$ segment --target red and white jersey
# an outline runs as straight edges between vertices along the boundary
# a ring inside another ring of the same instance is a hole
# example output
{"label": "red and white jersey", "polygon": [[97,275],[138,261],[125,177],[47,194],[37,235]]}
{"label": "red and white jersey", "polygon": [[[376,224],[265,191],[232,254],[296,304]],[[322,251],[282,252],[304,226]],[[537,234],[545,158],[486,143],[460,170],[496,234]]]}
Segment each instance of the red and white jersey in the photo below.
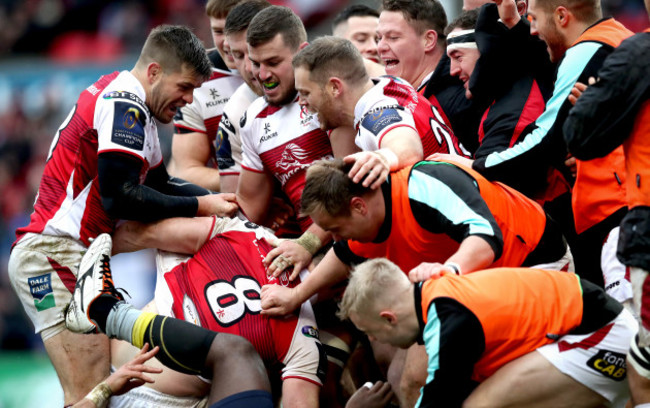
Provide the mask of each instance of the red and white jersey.
{"label": "red and white jersey", "polygon": [[[230,98],[240,86],[244,83],[243,79],[236,70],[219,69],[213,67],[211,77],[193,92],[193,102],[179,109],[174,118],[175,135],[189,133],[205,133],[209,139],[212,150],[210,157],[216,158],[215,142],[220,122],[226,105]],[[213,168],[217,168],[217,164],[213,158],[206,165]],[[215,49],[209,54],[212,61],[219,54]]]}
{"label": "red and white jersey", "polygon": [[103,76],[81,93],[77,103],[58,130],[51,145],[29,225],[16,231],[17,239],[29,232],[68,237],[79,240],[88,246],[89,240],[104,232],[112,233],[116,222],[105,211],[102,205],[97,178],[97,168],[98,152],[119,152],[135,156],[144,162],[139,180],[143,183],[149,169],[163,164],[156,124],[145,103],[145,91],[139,81],[127,70]]}
{"label": "red and white jersey", "polygon": [[[299,377],[313,382],[321,383],[316,374],[319,359],[318,350],[313,343],[318,341],[318,333],[310,306],[306,303],[307,310],[301,310],[301,315],[292,314],[286,318],[276,319],[261,314],[261,287],[266,284],[278,284],[294,288],[300,280],[289,282],[287,271],[278,279],[267,276],[262,260],[272,248],[267,239],[276,239],[273,235],[255,224],[235,218],[225,219],[214,217],[215,222],[209,239],[195,255],[182,261],[183,257],[175,258],[173,254],[158,256],[159,270],[165,272],[163,276],[173,300],[172,307],[173,316],[215,331],[239,335],[249,340],[257,350],[267,367],[286,366],[282,377]],[[300,363],[308,362],[312,368],[301,372]],[[157,291],[156,302],[160,300]]]}
{"label": "red and white jersey", "polygon": [[[320,124],[316,116],[301,109],[296,98],[293,102],[283,106],[269,105],[264,98],[258,98],[250,107],[242,118],[241,123],[242,153],[242,168],[256,172],[268,171],[278,179],[284,192],[290,199],[296,213],[300,215],[300,201],[305,182],[305,170],[316,160],[333,158],[333,154],[327,133],[320,129]],[[302,216],[298,220],[303,231],[311,225],[311,218]]]}
{"label": "red and white jersey", "polygon": [[386,133],[397,127],[404,126],[413,128],[419,135],[422,142],[425,158],[434,153],[448,153],[457,154],[461,151],[457,139],[442,117],[426,98],[421,95],[408,83],[400,78],[389,76],[383,76],[372,80],[376,84],[360,98],[355,107],[355,127],[357,131],[356,143],[363,151],[374,151],[380,149],[382,145],[382,139]]}
{"label": "red and white jersey", "polygon": [[220,175],[239,175],[241,169],[242,155],[242,151],[240,131],[240,119],[252,103],[259,97],[245,82],[235,92],[225,106],[223,114],[218,129],[217,136],[215,141],[216,151],[216,157]]}

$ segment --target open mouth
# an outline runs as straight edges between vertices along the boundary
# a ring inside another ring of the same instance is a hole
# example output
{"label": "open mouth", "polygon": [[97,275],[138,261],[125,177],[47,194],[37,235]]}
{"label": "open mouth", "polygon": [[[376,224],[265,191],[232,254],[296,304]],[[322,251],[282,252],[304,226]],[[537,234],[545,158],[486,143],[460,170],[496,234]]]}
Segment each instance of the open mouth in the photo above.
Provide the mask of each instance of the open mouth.
{"label": "open mouth", "polygon": [[279,86],[279,82],[277,81],[273,82],[267,82],[263,83],[263,88],[267,91],[273,90],[274,89]]}
{"label": "open mouth", "polygon": [[385,59],[384,61],[386,69],[394,68],[399,62],[399,60],[395,59]]}

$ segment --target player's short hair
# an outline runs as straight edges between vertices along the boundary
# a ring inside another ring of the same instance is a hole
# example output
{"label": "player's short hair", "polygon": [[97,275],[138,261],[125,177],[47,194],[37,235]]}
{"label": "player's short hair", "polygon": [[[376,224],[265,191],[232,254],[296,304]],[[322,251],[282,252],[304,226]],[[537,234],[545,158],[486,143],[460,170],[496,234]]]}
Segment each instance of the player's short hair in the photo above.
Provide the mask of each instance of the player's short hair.
{"label": "player's short hair", "polygon": [[353,164],[351,163],[345,164],[342,159],[336,159],[332,160],[319,160],[313,163],[308,169],[306,175],[306,180],[301,199],[301,210],[302,214],[309,215],[319,212],[323,212],[332,216],[350,215],[350,202],[352,198],[362,196],[372,190],[368,187],[364,187],[361,183],[354,183],[348,174]]}
{"label": "player's short hair", "polygon": [[284,44],[292,49],[292,51],[296,51],[303,42],[307,41],[307,35],[303,24],[299,17],[289,8],[284,6],[271,6],[261,11],[254,17],[250,23],[247,34],[247,41],[250,46],[255,47],[270,42],[279,34],[281,33]]}
{"label": "player's short hair", "polygon": [[349,319],[351,314],[363,315],[378,311],[377,308],[390,307],[393,303],[396,294],[406,288],[410,287],[410,283],[405,273],[394,263],[384,258],[377,258],[360,263],[353,271],[339,306],[338,317],[342,320]]}
{"label": "player's short hair", "polygon": [[184,67],[192,71],[199,77],[205,80],[209,78],[211,74],[211,64],[204,47],[201,41],[193,34],[191,30],[184,26],[172,25],[160,25],[152,30],[146,40],[137,63],[139,65],[146,65],[152,62],[157,62],[165,73],[170,73],[181,72]]}
{"label": "player's short hair", "polygon": [[354,85],[363,83],[368,81],[368,76],[362,56],[356,47],[349,41],[342,38],[331,36],[324,36],[315,40],[310,44],[301,50],[294,58],[292,63],[294,68],[305,67],[310,73],[310,80],[324,86],[328,78],[334,76]]}
{"label": "player's short hair", "polygon": [[388,11],[401,12],[406,20],[415,30],[419,35],[428,30],[434,30],[438,36],[438,43],[444,44],[445,38],[444,30],[447,25],[447,15],[441,3],[437,0],[383,0],[382,5],[382,11]]}
{"label": "player's short hair", "polygon": [[480,9],[475,9],[471,10],[464,11],[451,22],[445,29],[445,35],[449,35],[454,29],[459,28],[465,30],[474,29],[476,25]]}
{"label": "player's short hair", "polygon": [[242,32],[247,30],[253,18],[262,10],[272,5],[266,0],[246,0],[242,1],[231,10],[226,19],[224,29],[224,34],[229,35]]}
{"label": "player's short hair", "polygon": [[601,0],[540,0],[536,2],[537,6],[542,8],[548,12],[552,12],[560,6],[566,7],[576,18],[578,20],[585,23],[592,23],[602,18]]}
{"label": "player's short hair", "polygon": [[334,19],[332,23],[332,31],[335,31],[338,26],[343,23],[347,22],[350,18],[355,17],[379,17],[379,12],[375,9],[363,4],[354,4],[356,5],[351,5],[343,9]]}
{"label": "player's short hair", "polygon": [[222,19],[227,17],[229,13],[241,0],[208,0],[205,7],[206,15],[213,18]]}

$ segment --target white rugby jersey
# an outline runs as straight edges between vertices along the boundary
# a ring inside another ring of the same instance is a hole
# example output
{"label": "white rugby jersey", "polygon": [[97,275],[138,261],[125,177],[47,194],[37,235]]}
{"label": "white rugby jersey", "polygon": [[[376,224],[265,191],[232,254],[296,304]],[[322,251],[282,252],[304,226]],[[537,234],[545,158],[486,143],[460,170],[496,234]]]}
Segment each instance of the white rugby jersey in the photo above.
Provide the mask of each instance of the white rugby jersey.
{"label": "white rugby jersey", "polygon": [[[228,70],[225,66],[218,68],[213,67],[211,77],[198,88],[194,90],[192,103],[185,106],[178,110],[174,118],[175,138],[180,134],[193,133],[197,132],[206,134],[209,139],[211,148],[215,150],[211,152],[209,157],[214,158],[205,164],[216,169],[217,164],[214,159],[216,155],[215,142],[219,126],[226,104],[238,88],[244,83],[243,79],[236,70]],[[216,50],[209,53],[210,58],[215,65],[215,59],[218,54]]]}
{"label": "white rugby jersey", "polygon": [[[241,120],[242,160],[242,168],[261,173],[266,169],[279,180],[284,192],[290,199],[296,213],[300,215],[300,200],[305,181],[305,172],[311,163],[319,159],[334,158],[327,133],[320,129],[320,124],[316,116],[304,110],[299,106],[297,97],[289,104],[282,106],[269,105],[264,98],[260,96],[249,108]],[[308,216],[297,219],[303,231],[312,223]]]}
{"label": "white rugby jersey", "polygon": [[258,99],[258,95],[244,82],[234,93],[224,108],[223,115],[220,122],[215,143],[216,157],[220,175],[239,175],[241,169],[242,155],[242,151],[240,131],[240,119],[254,100]]}
{"label": "white rugby jersey", "polygon": [[442,117],[426,98],[421,95],[409,84],[400,78],[388,76],[373,79],[375,86],[365,93],[356,104],[354,121],[357,134],[355,141],[358,147],[365,151],[374,151],[381,148],[382,138],[391,130],[397,127],[406,126],[411,128],[419,134],[422,144],[425,158],[434,153],[448,153],[457,154],[462,151],[453,132],[445,123]]}
{"label": "white rugby jersey", "polygon": [[127,70],[103,76],[81,93],[77,103],[58,130],[51,145],[29,226],[16,230],[17,240],[28,232],[71,237],[89,245],[88,239],[105,232],[112,233],[115,222],[105,211],[102,205],[97,178],[97,168],[98,154],[104,152],[121,152],[138,158],[144,162],[139,182],[144,182],[149,169],[163,164],[156,124],[145,102],[145,91],[139,81]]}

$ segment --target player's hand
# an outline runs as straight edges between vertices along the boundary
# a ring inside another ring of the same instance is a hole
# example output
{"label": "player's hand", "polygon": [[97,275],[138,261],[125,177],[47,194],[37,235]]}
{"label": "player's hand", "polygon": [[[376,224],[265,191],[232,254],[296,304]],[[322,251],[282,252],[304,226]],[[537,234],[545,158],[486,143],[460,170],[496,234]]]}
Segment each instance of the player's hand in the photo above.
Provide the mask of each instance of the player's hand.
{"label": "player's hand", "polygon": [[436,279],[441,277],[446,274],[455,272],[451,267],[438,263],[431,263],[423,262],[416,267],[411,270],[408,274],[410,281],[414,283],[425,281],[429,279]]}
{"label": "player's hand", "polygon": [[356,184],[363,180],[362,185],[376,190],[387,178],[390,172],[390,166],[383,156],[374,152],[363,151],[349,155],[343,158],[344,163],[354,163],[348,174],[348,175]]}
{"label": "player's hand", "polygon": [[499,17],[504,24],[509,28],[513,27],[518,23],[521,18],[518,9],[516,0],[495,0],[495,4],[497,5],[498,9]]}
{"label": "player's hand", "polygon": [[382,408],[386,406],[394,396],[390,383],[386,382],[378,381],[376,383],[369,387],[365,385],[359,388],[350,398],[344,408]]}
{"label": "player's hand", "polygon": [[286,202],[286,201],[279,197],[273,197],[268,211],[267,220],[264,225],[269,227],[274,231],[276,231],[282,226],[286,223],[287,219],[295,213],[294,208]]}
{"label": "player's hand", "polygon": [[568,99],[573,106],[582,94],[586,90],[588,86],[595,84],[598,81],[593,77],[588,78],[588,85],[580,82],[576,82],[573,87],[569,96],[568,95]]}
{"label": "player's hand", "polygon": [[154,383],[153,379],[144,373],[161,373],[163,369],[156,367],[151,367],[143,364],[153,357],[159,350],[158,346],[149,351],[149,346],[147,342],[132,360],[123,365],[108,377],[105,381],[107,385],[111,388],[113,395],[121,395],[129,391],[146,383]]}
{"label": "player's hand", "polygon": [[430,161],[446,161],[459,164],[472,169],[473,160],[459,155],[454,155],[446,153],[435,153],[425,158],[425,160]]}
{"label": "player's hand", "polygon": [[299,274],[302,269],[308,266],[313,256],[305,248],[294,241],[288,239],[279,241],[278,246],[269,252],[263,261],[265,267],[267,267],[267,274],[276,278],[286,269],[291,267],[292,269],[289,277],[289,281],[293,281]]}
{"label": "player's hand", "polygon": [[239,208],[236,199],[236,195],[233,193],[223,193],[219,194],[211,194],[197,197],[199,203],[199,207],[197,212],[197,216],[206,216],[217,215],[221,217],[231,217],[235,215]]}
{"label": "player's hand", "polygon": [[261,287],[261,302],[262,310],[260,314],[272,316],[284,316],[290,314],[300,306],[301,302],[298,295],[297,288],[290,288],[275,284],[268,284]]}
{"label": "player's hand", "polygon": [[576,158],[574,157],[569,153],[566,157],[564,164],[569,170],[573,177],[575,178],[577,173],[577,167]]}

